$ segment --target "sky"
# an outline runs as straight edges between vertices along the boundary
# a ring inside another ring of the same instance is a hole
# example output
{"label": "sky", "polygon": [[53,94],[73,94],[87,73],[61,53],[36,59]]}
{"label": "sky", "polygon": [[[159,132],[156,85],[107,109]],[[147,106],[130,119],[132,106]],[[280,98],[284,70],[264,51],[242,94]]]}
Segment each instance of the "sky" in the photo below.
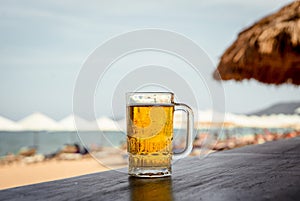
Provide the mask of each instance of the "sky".
{"label": "sky", "polygon": [[[214,65],[207,70],[212,73],[217,65],[222,54],[226,49],[236,38],[238,33],[262,17],[275,11],[291,1],[275,0],[256,0],[250,1],[228,0],[201,0],[181,1],[177,0],[143,1],[32,1],[0,0],[0,101],[0,115],[15,120],[19,120],[34,112],[41,112],[56,120],[60,120],[72,112],[72,104],[73,92],[77,77],[83,64],[89,55],[100,45],[109,39],[117,35],[139,29],[150,28],[169,30],[181,34],[190,39],[203,49],[211,60]],[[254,80],[239,82],[229,81],[221,83],[224,89],[226,112],[245,113],[253,112],[279,102],[300,101],[300,88],[292,85],[283,85],[279,86],[265,85]],[[210,109],[209,101],[204,101],[199,109]],[[108,110],[96,115],[102,116],[110,114]],[[118,73],[117,69],[114,73]]]}

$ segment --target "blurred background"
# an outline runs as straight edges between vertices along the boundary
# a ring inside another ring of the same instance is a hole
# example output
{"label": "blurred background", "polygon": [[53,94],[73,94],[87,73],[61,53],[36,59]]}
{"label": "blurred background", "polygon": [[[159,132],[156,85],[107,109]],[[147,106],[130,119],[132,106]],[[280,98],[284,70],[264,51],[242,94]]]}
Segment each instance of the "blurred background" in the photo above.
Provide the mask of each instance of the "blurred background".
{"label": "blurred background", "polygon": [[[124,112],[111,117],[111,107],[97,112],[97,123],[104,132],[100,134],[96,131],[87,129],[82,135],[86,146],[82,144],[77,134],[72,113],[72,98],[77,76],[86,58],[100,45],[114,36],[137,29],[150,28],[166,29],[183,35],[192,40],[201,47],[212,61],[212,65],[204,66],[208,73],[204,75],[213,81],[213,73],[226,49],[236,40],[238,33],[262,18],[277,11],[282,7],[292,2],[280,0],[250,1],[227,0],[193,1],[186,2],[180,1],[89,1],[26,1],[2,0],[0,8],[0,44],[0,81],[0,158],[0,177],[3,181],[0,187],[4,188],[71,176],[124,166],[126,159],[126,144]],[[199,122],[196,122],[196,132],[193,155],[228,149],[256,143],[260,143],[299,135],[300,123],[300,91],[298,85],[288,84],[275,85],[262,83],[252,79],[238,82],[229,80],[222,83],[225,96],[225,122],[211,123],[212,111],[211,101],[204,98],[199,110]],[[92,152],[104,161],[104,166],[99,168],[98,164],[91,161],[87,151]],[[57,174],[47,176],[44,169],[48,164]],[[174,142],[174,148],[181,149],[183,141],[178,131],[179,142]],[[75,117],[89,128],[89,121],[81,117]],[[86,170],[76,161],[84,161],[90,164]],[[96,96],[95,102],[102,103],[102,97]],[[208,136],[213,136],[215,140],[207,143]],[[30,176],[11,177],[17,173]],[[175,122],[175,129],[180,130],[180,124]],[[31,166],[26,170],[27,164],[37,164],[40,166]],[[115,157],[114,161],[108,160],[107,155]],[[64,170],[68,167],[73,170],[68,173]],[[176,119],[182,119],[179,113]],[[118,70],[111,72],[118,74]],[[68,164],[61,163],[68,160]]]}

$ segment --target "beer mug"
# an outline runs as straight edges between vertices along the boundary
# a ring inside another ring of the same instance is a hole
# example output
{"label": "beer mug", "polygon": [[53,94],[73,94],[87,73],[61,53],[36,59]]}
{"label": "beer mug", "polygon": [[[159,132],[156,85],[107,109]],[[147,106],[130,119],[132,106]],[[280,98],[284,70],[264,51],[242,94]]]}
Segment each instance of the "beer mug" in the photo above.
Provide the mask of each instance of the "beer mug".
{"label": "beer mug", "polygon": [[[192,148],[194,121],[192,109],[184,104],[178,103],[174,103],[174,94],[170,92],[130,92],[126,94],[126,99],[127,141],[127,146],[129,165],[128,171],[129,175],[139,177],[161,177],[170,176],[172,172],[171,166],[172,164],[172,158],[175,160],[186,156],[191,152]],[[186,145],[182,153],[172,153],[173,127],[173,119],[175,110],[183,110],[187,115],[187,132]]]}

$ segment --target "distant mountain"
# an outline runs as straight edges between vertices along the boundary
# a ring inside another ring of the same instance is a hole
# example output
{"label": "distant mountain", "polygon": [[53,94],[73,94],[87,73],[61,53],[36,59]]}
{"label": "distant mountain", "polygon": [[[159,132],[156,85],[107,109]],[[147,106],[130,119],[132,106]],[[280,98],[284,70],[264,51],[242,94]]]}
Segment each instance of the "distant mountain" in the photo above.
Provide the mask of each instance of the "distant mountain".
{"label": "distant mountain", "polygon": [[296,114],[300,115],[300,102],[289,102],[287,103],[281,103],[275,104],[265,109],[263,109],[259,111],[248,114],[250,115],[256,115],[260,116],[263,115],[280,114]]}

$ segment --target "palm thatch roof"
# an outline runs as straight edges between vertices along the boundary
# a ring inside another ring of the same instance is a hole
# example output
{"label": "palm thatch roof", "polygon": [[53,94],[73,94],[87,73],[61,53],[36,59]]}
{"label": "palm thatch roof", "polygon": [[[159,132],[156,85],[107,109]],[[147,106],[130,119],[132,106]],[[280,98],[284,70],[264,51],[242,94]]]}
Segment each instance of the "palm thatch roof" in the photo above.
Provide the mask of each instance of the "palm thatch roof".
{"label": "palm thatch roof", "polygon": [[300,85],[300,1],[296,1],[286,6],[285,6],[275,13],[265,17],[240,33],[239,34],[237,40],[226,50],[221,59],[217,68],[214,73],[214,78],[218,80],[228,80],[233,79],[239,81],[245,79],[249,79],[253,78],[263,83],[274,84],[291,83],[296,85]]}

